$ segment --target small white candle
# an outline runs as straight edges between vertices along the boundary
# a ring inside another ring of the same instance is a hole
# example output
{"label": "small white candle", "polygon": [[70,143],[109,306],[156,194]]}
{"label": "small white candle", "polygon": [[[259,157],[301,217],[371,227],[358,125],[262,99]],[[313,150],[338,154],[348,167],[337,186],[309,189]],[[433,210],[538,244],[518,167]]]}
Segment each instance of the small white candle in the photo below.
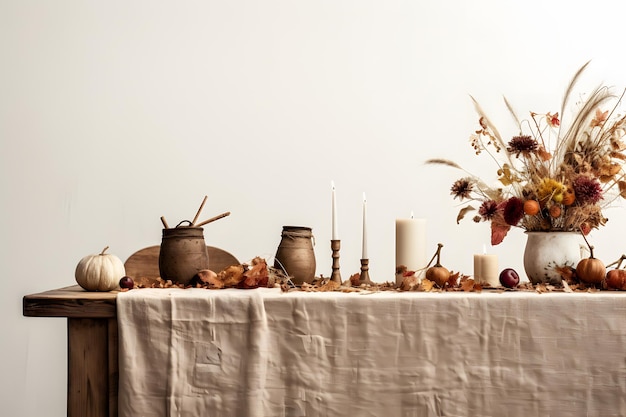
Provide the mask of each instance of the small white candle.
{"label": "small white candle", "polygon": [[332,232],[331,239],[334,240],[338,240],[338,233],[337,216],[336,199],[335,190],[335,186],[334,181],[331,181],[332,193]]}
{"label": "small white candle", "polygon": [[[412,212],[410,219],[396,219],[395,223],[396,241],[396,266],[405,265],[409,271],[417,271],[424,268],[427,264],[426,225],[426,219],[415,219]],[[400,285],[403,277],[396,277],[397,284]]]}
{"label": "small white candle", "polygon": [[363,212],[362,239],[362,255],[361,259],[368,259],[367,242],[367,212],[366,197],[364,192],[363,194]]}
{"label": "small white candle", "polygon": [[485,285],[485,284],[492,287],[496,287],[500,285],[499,280],[498,257],[494,254],[486,254],[486,249],[484,246],[483,250],[483,254],[474,254],[474,280],[479,283]]}

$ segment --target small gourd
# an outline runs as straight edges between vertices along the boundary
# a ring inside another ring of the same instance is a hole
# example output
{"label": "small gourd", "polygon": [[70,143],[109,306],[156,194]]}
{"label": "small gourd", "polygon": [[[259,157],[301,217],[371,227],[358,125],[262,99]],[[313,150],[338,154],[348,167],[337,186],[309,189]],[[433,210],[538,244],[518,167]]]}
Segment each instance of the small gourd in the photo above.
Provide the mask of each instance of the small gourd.
{"label": "small gourd", "polygon": [[626,255],[623,254],[619,259],[606,267],[610,267],[616,265],[615,269],[608,271],[606,277],[606,287],[609,289],[622,290],[626,290],[626,269],[620,269],[623,261],[626,260]]}
{"label": "small gourd", "polygon": [[589,248],[591,257],[583,259],[577,264],[576,271],[576,276],[582,281],[589,284],[599,284],[606,278],[606,267],[602,261],[594,257],[593,251],[594,247],[590,245],[583,233],[583,237]]}
{"label": "small gourd", "polygon": [[615,269],[608,272],[606,276],[606,284],[607,288],[611,289],[622,290],[626,290],[626,269]]}
{"label": "small gourd", "polygon": [[428,268],[425,274],[425,278],[436,283],[439,287],[443,287],[450,277],[450,273],[449,270],[442,266],[440,262],[440,256],[443,245],[439,242],[438,248],[435,255],[436,257],[436,262],[434,266]]}
{"label": "small gourd", "polygon": [[118,287],[120,279],[125,276],[125,268],[123,262],[115,255],[105,253],[109,247],[107,246],[102,250],[100,254],[90,255],[83,257],[78,264],[75,271],[75,278],[78,284],[84,289],[88,291],[110,291]]}

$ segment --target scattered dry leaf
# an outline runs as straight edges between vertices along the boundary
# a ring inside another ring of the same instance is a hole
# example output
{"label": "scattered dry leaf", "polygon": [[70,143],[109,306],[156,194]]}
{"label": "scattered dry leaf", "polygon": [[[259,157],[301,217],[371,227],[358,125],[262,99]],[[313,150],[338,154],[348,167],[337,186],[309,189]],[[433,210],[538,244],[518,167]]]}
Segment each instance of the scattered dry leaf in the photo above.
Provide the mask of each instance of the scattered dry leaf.
{"label": "scattered dry leaf", "polygon": [[334,281],[330,280],[318,288],[321,293],[322,292],[333,291],[337,290],[340,286],[340,284]]}
{"label": "scattered dry leaf", "polygon": [[461,283],[461,289],[464,291],[469,292],[474,291],[475,283],[474,279],[468,278],[469,279],[462,280]]}
{"label": "scattered dry leaf", "polygon": [[[451,271],[448,278],[440,288],[435,282],[426,278],[420,280],[414,271],[410,271],[404,266],[399,266],[396,270],[397,274],[402,273],[403,277],[400,285],[396,285],[395,281],[382,283],[360,284],[360,273],[353,274],[342,285],[322,276],[316,278],[310,283],[304,283],[297,287],[291,282],[289,277],[282,272],[268,266],[266,260],[260,257],[252,259],[251,266],[246,264],[229,266],[218,273],[207,269],[200,271],[193,281],[186,285],[159,278],[135,279],[135,289],[148,288],[194,288],[217,289],[233,287],[246,288],[255,288],[263,286],[280,288],[282,292],[296,291],[313,292],[327,292],[331,291],[352,292],[358,292],[364,294],[371,294],[381,291],[402,291],[435,292],[452,291],[479,292],[483,291],[483,287],[467,275],[457,272]],[[608,289],[605,283],[603,287],[581,283],[575,275],[575,269],[567,266],[556,269],[563,279],[561,286],[542,283],[536,285],[526,281],[511,289],[487,289],[490,291],[500,293],[522,291],[541,293],[549,292],[582,293],[593,293]]]}
{"label": "scattered dry leaf", "polygon": [[[220,289],[224,288],[224,283],[218,278],[218,274],[213,271],[208,269],[198,271],[197,276],[199,281],[204,284],[208,286],[208,288],[216,289]],[[197,286],[201,285],[199,282]]]}
{"label": "scattered dry leaf", "polygon": [[419,287],[419,279],[414,275],[410,275],[412,276],[405,276],[402,281],[400,286],[400,290],[403,291],[412,291]]}
{"label": "scattered dry leaf", "polygon": [[351,275],[349,280],[351,286],[358,287],[360,284],[360,273],[356,273],[352,275]]}
{"label": "scattered dry leaf", "polygon": [[231,287],[235,287],[244,279],[244,275],[245,269],[244,265],[233,265],[219,272],[217,278],[223,282],[225,288]]}
{"label": "scattered dry leaf", "polygon": [[460,273],[451,271],[450,274],[450,275],[446,283],[446,286],[450,288],[452,288],[456,287],[459,280]]}
{"label": "scattered dry leaf", "polygon": [[268,269],[266,261],[263,258],[257,257],[252,260],[252,267],[243,273],[243,279],[238,286],[245,289],[251,289],[261,287],[267,287],[268,283],[269,275]]}
{"label": "scattered dry leaf", "polygon": [[566,280],[563,280],[562,282],[564,291],[569,293],[573,292],[573,291],[570,287]]}
{"label": "scattered dry leaf", "polygon": [[423,278],[420,284],[421,290],[422,290],[426,292],[430,292],[433,288],[435,286],[435,282],[433,281],[427,280],[429,279]]}

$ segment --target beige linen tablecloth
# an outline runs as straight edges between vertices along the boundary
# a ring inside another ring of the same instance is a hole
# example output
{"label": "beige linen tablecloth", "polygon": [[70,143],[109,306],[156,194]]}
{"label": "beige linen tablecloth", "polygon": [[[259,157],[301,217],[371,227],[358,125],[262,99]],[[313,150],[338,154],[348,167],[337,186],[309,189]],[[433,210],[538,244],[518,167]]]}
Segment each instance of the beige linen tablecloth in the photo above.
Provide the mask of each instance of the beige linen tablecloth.
{"label": "beige linen tablecloth", "polygon": [[277,289],[236,290],[172,289],[141,289],[119,294],[117,303],[120,336],[119,417],[156,416],[184,417],[199,416],[373,416],[396,417],[431,416],[626,416],[626,293],[583,294],[510,292],[502,293],[310,293],[300,292],[282,293]]}

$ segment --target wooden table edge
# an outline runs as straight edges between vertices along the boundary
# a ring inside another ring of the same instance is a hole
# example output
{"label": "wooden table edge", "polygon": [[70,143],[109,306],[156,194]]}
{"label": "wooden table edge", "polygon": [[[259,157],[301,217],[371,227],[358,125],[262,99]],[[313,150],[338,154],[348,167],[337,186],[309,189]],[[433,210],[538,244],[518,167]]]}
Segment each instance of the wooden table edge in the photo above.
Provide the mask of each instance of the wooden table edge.
{"label": "wooden table edge", "polygon": [[23,296],[23,315],[29,317],[56,317],[79,318],[114,318],[117,316],[116,307],[116,302],[118,291],[102,292],[92,292],[86,291],[77,285],[57,289]]}

